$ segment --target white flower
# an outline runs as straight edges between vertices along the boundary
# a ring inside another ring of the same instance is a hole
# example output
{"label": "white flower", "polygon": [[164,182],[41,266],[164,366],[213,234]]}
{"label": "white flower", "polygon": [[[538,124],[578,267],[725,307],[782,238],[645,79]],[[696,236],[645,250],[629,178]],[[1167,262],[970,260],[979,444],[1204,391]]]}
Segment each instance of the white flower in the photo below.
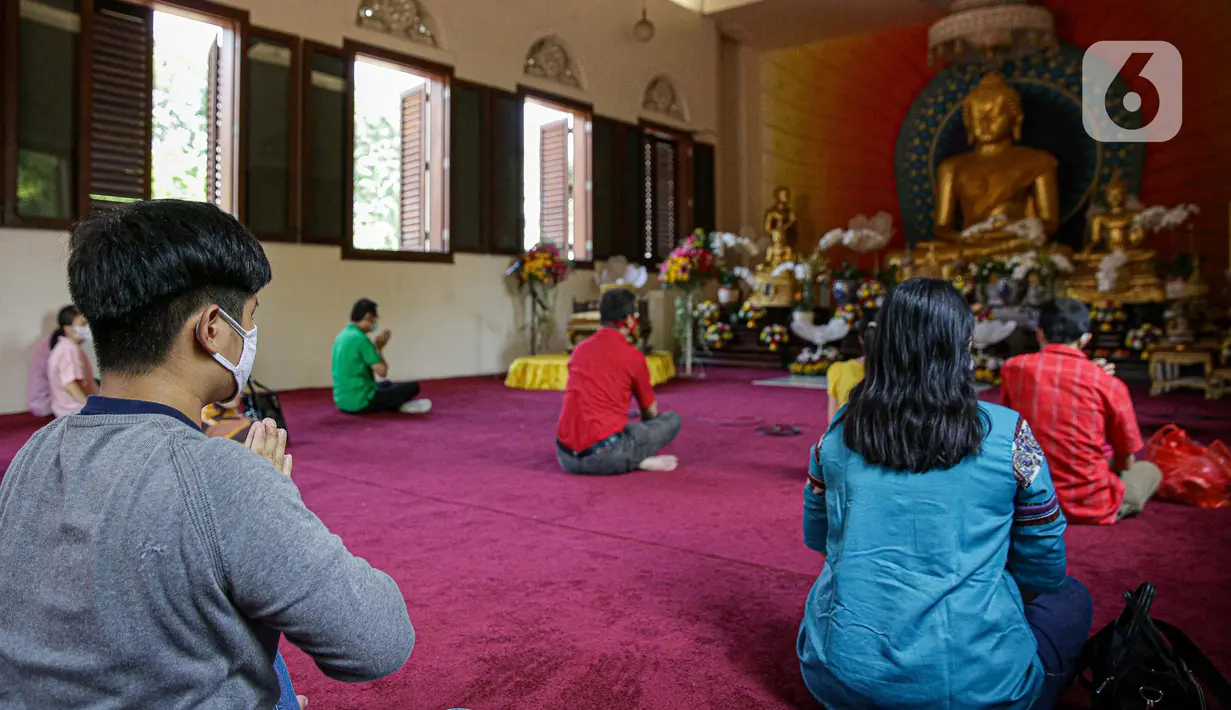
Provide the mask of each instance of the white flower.
{"label": "white flower", "polygon": [[1007,225],[1004,230],[1025,239],[1030,243],[1036,245],[1041,245],[1045,243],[1047,238],[1044,224],[1040,219],[1033,217],[1029,217]]}
{"label": "white flower", "polygon": [[796,264],[794,271],[796,280],[803,282],[808,280],[810,275],[810,271],[809,267],[806,263]]}
{"label": "white flower", "polygon": [[819,243],[819,249],[826,250],[842,242],[844,234],[844,230],[838,229],[833,229],[823,235]]}
{"label": "white flower", "polygon": [[729,251],[735,248],[742,248],[750,254],[755,254],[757,251],[757,247],[751,240],[732,233],[722,232],[716,232],[711,234],[711,244],[716,257],[720,259]]}
{"label": "white flower", "polygon": [[1063,273],[1069,273],[1073,271],[1073,264],[1067,257],[1062,254],[1051,254],[1050,259],[1054,266]]}
{"label": "white flower", "polygon": [[1114,291],[1117,283],[1119,270],[1127,263],[1127,258],[1123,252],[1117,251],[1105,256],[1100,262],[1096,276],[1099,292],[1109,292]]}
{"label": "white flower", "polygon": [[788,261],[789,262],[784,262],[775,268],[771,273],[771,278],[777,278],[786,273],[794,271],[796,266],[794,262]]}

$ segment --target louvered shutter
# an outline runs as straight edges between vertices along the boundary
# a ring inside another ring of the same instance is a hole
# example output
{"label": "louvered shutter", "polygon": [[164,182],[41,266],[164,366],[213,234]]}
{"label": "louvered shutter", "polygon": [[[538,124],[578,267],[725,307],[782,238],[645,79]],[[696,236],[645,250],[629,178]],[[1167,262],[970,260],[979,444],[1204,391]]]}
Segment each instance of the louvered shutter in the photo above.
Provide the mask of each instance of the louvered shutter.
{"label": "louvered shutter", "polygon": [[119,3],[98,2],[94,16],[92,44],[91,145],[90,194],[94,209],[112,207],[117,203],[149,198],[152,127],[152,11],[148,8]]}
{"label": "louvered shutter", "polygon": [[401,217],[401,249],[407,251],[423,251],[425,247],[426,173],[426,141],[427,87],[426,83],[404,93],[401,98],[402,125],[401,130]]}
{"label": "louvered shutter", "polygon": [[540,239],[558,248],[567,255],[568,247],[570,186],[569,179],[568,142],[570,137],[568,118],[544,124],[540,128]]}

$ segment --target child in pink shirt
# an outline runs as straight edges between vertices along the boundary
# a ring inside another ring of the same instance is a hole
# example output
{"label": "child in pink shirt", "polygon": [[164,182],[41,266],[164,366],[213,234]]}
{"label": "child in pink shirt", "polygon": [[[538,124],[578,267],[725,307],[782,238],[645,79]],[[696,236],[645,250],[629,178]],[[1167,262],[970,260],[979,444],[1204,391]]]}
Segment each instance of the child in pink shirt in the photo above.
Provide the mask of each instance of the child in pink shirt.
{"label": "child in pink shirt", "polygon": [[56,418],[74,413],[84,405],[88,396],[97,392],[93,369],[81,344],[89,339],[89,328],[85,319],[74,306],[69,305],[61,310],[58,318],[59,330],[53,333],[50,340],[51,349],[47,365],[48,380],[50,386],[52,412]]}

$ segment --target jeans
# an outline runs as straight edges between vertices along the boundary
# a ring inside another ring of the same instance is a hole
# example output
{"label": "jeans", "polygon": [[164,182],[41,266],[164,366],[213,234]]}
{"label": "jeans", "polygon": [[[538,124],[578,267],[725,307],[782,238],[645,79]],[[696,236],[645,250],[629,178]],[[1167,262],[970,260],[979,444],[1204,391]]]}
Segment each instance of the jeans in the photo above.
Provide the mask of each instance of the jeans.
{"label": "jeans", "polygon": [[360,414],[368,414],[397,412],[402,405],[414,399],[419,394],[420,388],[418,382],[410,382],[396,383],[388,381],[377,382],[377,387],[372,399],[365,408],[355,413]]}
{"label": "jeans", "polygon": [[1038,644],[1038,655],[1042,662],[1046,674],[1042,693],[1033,706],[1033,710],[1051,710],[1065,690],[1074,680],[1082,648],[1089,637],[1093,621],[1093,606],[1091,594],[1082,583],[1068,576],[1058,590],[1038,596],[1024,605],[1025,616]]}
{"label": "jeans", "polygon": [[275,658],[274,665],[274,669],[278,677],[281,693],[277,704],[273,710],[300,710],[300,706],[288,670],[279,651]]}
{"label": "jeans", "polygon": [[666,412],[651,420],[629,423],[615,441],[587,456],[578,456],[557,447],[558,462],[563,470],[570,473],[589,475],[614,475],[628,473],[638,469],[642,461],[653,456],[675,439],[683,425],[679,415],[673,412]]}

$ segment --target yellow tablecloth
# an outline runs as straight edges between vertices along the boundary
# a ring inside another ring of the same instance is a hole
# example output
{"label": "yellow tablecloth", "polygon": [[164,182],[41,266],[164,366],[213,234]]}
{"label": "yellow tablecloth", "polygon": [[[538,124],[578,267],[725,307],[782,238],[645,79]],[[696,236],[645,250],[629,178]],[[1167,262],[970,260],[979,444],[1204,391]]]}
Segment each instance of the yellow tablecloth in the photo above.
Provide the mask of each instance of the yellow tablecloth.
{"label": "yellow tablecloth", "polygon": [[[566,388],[568,373],[567,367],[569,355],[565,353],[555,353],[518,358],[511,364],[506,379],[506,387],[527,390],[539,390],[562,391]],[[646,356],[652,384],[656,386],[675,377],[676,372],[672,354],[665,351],[656,351]]]}

